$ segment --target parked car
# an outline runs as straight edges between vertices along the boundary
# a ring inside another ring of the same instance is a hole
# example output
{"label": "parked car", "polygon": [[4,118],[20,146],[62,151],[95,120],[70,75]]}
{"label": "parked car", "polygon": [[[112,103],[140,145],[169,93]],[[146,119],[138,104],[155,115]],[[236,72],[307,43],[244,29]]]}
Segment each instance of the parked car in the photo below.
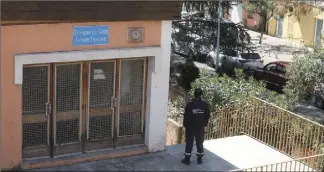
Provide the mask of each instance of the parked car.
{"label": "parked car", "polygon": [[[290,62],[282,61],[277,61],[269,63],[262,68],[255,70],[251,70],[248,72],[252,72],[255,79],[265,81],[270,88],[275,90],[276,91],[281,92],[287,81],[287,78],[285,77],[286,69],[290,64]],[[313,98],[312,102],[313,102],[315,107],[319,108],[324,110],[324,83],[323,83],[315,87],[307,89],[308,92],[313,95],[312,98]]]}
{"label": "parked car", "polygon": [[290,62],[282,61],[274,61],[276,62],[271,62],[264,66],[263,68],[255,69],[251,72],[253,72],[253,77],[257,80],[261,80],[267,83],[267,86],[279,92],[282,92],[282,90],[285,85],[287,80],[285,76],[286,71],[286,67],[290,64]]}
{"label": "parked car", "polygon": [[[263,61],[258,53],[238,53],[237,51],[231,50],[222,50],[224,51],[220,52],[219,58],[219,62],[218,67],[222,66],[222,60],[223,62],[224,58],[228,58],[225,60],[228,60],[233,63],[235,67],[240,68],[247,70],[252,69],[257,69],[262,67],[263,65]],[[216,65],[216,53],[214,50],[207,55],[206,62],[206,64],[211,67],[215,67]]]}

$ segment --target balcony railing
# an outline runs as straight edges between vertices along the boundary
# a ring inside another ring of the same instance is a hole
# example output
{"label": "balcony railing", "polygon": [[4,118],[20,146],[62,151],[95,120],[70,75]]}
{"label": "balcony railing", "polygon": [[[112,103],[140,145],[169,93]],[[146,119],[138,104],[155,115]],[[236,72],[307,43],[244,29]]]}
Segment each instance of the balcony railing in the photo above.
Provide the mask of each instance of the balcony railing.
{"label": "balcony railing", "polygon": [[[250,168],[242,169],[231,170],[231,172],[242,171],[271,171],[290,172],[301,172],[301,171],[305,172],[318,171],[318,169],[321,169],[320,163],[315,163],[318,162],[323,162],[324,156],[324,154],[319,154],[321,155],[318,155],[302,158],[292,160],[278,163],[271,164],[255,167]],[[312,164],[312,166],[316,168],[314,168],[310,167],[308,164]]]}
{"label": "balcony railing", "polygon": [[[270,103],[254,97],[250,97],[245,101],[236,102],[217,110],[212,113],[212,117],[210,122],[206,129],[206,139],[214,139],[228,137],[243,134],[247,135],[262,142],[294,159],[295,162],[300,161],[295,158],[301,158],[306,165],[314,170],[318,170],[322,169],[323,161],[319,161],[323,154],[324,153],[322,149],[324,141],[324,126],[294,113],[281,108]],[[182,119],[174,119],[178,121]],[[267,166],[266,168],[271,168]]]}

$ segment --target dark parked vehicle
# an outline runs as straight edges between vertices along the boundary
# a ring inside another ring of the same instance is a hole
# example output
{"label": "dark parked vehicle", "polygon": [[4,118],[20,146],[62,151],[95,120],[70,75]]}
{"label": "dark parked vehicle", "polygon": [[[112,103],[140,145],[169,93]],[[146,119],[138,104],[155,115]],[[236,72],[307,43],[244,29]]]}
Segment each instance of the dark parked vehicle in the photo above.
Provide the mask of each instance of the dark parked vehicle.
{"label": "dark parked vehicle", "polygon": [[262,68],[256,69],[251,72],[253,72],[253,76],[256,80],[260,80],[266,82],[267,86],[271,89],[274,89],[275,91],[282,92],[282,90],[285,85],[287,80],[285,76],[286,71],[286,67],[290,64],[290,62],[282,61],[274,61],[276,62],[271,62],[266,65]]}
{"label": "dark parked vehicle", "polygon": [[[269,88],[282,93],[282,90],[285,85],[287,80],[285,76],[286,71],[286,67],[290,64],[290,62],[280,61],[275,61],[277,62],[273,62],[269,63],[262,68],[255,70],[248,71],[248,72],[252,72],[255,79],[264,81],[268,84],[267,85]],[[310,94],[313,94],[313,102],[315,106],[319,108],[324,110],[324,84],[321,84],[313,88],[310,87],[308,90]]]}

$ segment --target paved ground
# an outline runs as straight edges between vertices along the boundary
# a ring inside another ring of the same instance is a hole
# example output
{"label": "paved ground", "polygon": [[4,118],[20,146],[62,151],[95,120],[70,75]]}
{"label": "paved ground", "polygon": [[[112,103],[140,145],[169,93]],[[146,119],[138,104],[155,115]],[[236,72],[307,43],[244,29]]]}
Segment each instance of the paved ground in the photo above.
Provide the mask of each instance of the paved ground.
{"label": "paved ground", "polygon": [[58,167],[53,168],[41,169],[35,171],[226,171],[241,168],[245,168],[291,160],[291,158],[247,136],[238,136],[206,141],[204,145],[205,149],[204,163],[201,165],[196,164],[196,158],[194,155],[190,167],[179,162],[183,156],[184,145],[168,146],[167,151],[154,153],[131,157],[107,160],[91,162]]}
{"label": "paved ground", "polygon": [[294,43],[288,39],[284,39],[271,36],[267,35],[263,35],[262,45],[259,44],[260,33],[252,31],[248,31],[251,37],[251,41],[253,45],[253,46],[257,47],[256,52],[260,54],[264,61],[264,65],[270,62],[279,60],[284,61],[292,61],[294,55],[301,55],[305,52],[306,48],[305,47],[302,43],[298,42],[299,43]]}

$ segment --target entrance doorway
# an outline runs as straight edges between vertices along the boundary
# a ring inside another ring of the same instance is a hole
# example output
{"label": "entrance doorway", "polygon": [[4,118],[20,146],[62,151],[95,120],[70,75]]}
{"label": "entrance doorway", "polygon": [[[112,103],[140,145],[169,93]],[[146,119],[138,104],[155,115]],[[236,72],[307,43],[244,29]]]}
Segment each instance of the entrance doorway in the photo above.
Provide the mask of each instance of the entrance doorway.
{"label": "entrance doorway", "polygon": [[323,23],[323,19],[316,19],[315,25],[314,40],[314,45],[320,47],[322,44],[322,35]]}
{"label": "entrance doorway", "polygon": [[283,16],[279,16],[278,14],[277,18],[276,29],[276,36],[278,37],[282,37],[283,31],[284,17]]}
{"label": "entrance doorway", "polygon": [[147,58],[131,59],[104,61],[94,61],[88,62],[24,66],[23,71],[22,101],[23,111],[22,115],[23,151],[23,158],[47,156],[54,157],[60,155],[90,151],[111,148],[115,148],[132,145],[144,144],[144,121],[146,73]]}

